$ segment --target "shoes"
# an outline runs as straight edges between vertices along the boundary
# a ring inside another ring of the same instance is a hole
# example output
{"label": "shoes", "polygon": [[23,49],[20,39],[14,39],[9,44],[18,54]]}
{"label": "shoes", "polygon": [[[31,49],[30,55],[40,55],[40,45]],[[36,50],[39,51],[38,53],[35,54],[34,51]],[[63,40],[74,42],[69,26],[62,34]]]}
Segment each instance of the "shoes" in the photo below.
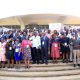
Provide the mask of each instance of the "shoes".
{"label": "shoes", "polygon": [[80,64],[77,65],[80,67]]}
{"label": "shoes", "polygon": [[30,67],[31,66],[27,66],[28,70]]}
{"label": "shoes", "polygon": [[48,65],[48,63],[44,63],[47,65]]}
{"label": "shoes", "polygon": [[66,63],[68,63],[68,60],[66,60]]}
{"label": "shoes", "polygon": [[29,70],[30,66],[25,66],[25,70],[27,67]]}
{"label": "shoes", "polygon": [[5,66],[1,67],[4,68],[5,68]]}
{"label": "shoes", "polygon": [[63,60],[63,63],[65,63],[65,60]]}
{"label": "shoes", "polygon": [[76,64],[72,65],[75,67],[76,67]]}
{"label": "shoes", "polygon": [[57,59],[55,62],[56,63],[58,63]]}
{"label": "shoes", "polygon": [[41,63],[36,63],[39,64]]}
{"label": "shoes", "polygon": [[41,62],[41,64],[44,64],[44,62]]}
{"label": "shoes", "polygon": [[6,65],[2,64],[2,68],[5,68],[5,66]]}
{"label": "shoes", "polygon": [[31,63],[34,64],[36,64],[36,62]]}
{"label": "shoes", "polygon": [[2,65],[0,65],[0,68],[2,68]]}
{"label": "shoes", "polygon": [[37,60],[37,64],[40,64],[39,60],[38,62]]}
{"label": "shoes", "polygon": [[7,68],[10,68],[10,66],[9,64]]}
{"label": "shoes", "polygon": [[69,61],[69,63],[72,63],[74,61]]}
{"label": "shoes", "polygon": [[14,68],[14,65],[11,65],[11,68]]}

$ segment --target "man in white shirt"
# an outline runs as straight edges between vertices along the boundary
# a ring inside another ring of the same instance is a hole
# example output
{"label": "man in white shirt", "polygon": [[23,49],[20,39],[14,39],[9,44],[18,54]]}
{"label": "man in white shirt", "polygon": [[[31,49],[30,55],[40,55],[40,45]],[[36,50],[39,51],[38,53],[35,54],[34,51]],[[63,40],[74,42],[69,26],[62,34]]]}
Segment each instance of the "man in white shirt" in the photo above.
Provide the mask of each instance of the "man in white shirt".
{"label": "man in white shirt", "polygon": [[80,39],[80,30],[77,34],[77,39]]}
{"label": "man in white shirt", "polygon": [[41,43],[41,39],[39,35],[38,37],[38,33],[34,32],[34,34],[30,39],[30,40],[32,43],[32,55],[33,63],[36,63],[36,61],[38,65],[39,64],[40,58],[40,53]]}

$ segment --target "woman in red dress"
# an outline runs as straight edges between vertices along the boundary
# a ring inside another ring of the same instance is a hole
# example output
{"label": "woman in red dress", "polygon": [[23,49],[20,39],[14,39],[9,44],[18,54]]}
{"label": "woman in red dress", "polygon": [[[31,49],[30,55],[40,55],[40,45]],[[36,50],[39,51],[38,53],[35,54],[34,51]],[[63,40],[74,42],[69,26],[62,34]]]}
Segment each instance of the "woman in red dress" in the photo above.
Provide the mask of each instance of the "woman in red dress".
{"label": "woman in red dress", "polygon": [[51,40],[51,58],[53,59],[53,63],[55,59],[57,64],[58,61],[56,60],[60,58],[60,57],[59,44],[57,35],[53,34]]}

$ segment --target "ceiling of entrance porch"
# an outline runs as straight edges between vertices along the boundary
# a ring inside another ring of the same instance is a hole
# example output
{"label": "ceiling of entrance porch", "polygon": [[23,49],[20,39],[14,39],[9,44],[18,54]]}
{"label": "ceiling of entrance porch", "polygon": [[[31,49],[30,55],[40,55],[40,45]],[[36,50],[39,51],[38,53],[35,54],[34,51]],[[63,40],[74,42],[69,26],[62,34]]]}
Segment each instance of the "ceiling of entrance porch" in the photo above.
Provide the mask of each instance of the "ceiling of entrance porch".
{"label": "ceiling of entrance porch", "polygon": [[24,24],[43,24],[56,23],[69,24],[80,24],[80,18],[78,17],[71,16],[59,14],[31,14],[33,15],[29,15],[25,16],[27,15],[23,16],[20,17]]}
{"label": "ceiling of entrance porch", "polygon": [[31,14],[33,15],[28,15],[16,16],[2,19],[0,19],[0,25],[21,25],[34,24],[43,24],[56,23],[69,24],[80,24],[80,18],[78,17],[70,16],[59,14]]}

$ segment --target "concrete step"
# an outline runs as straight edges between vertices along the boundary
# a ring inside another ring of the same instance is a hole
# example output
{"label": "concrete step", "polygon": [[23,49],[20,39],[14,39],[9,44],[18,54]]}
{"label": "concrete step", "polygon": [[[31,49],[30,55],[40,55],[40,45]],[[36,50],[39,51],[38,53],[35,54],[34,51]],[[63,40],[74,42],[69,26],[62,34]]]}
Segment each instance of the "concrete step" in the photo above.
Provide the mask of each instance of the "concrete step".
{"label": "concrete step", "polygon": [[0,71],[0,76],[4,76],[13,77],[53,77],[66,76],[76,75],[80,75],[80,69],[77,70],[76,68],[75,70],[71,70],[63,71],[58,71],[46,72],[48,71],[42,72],[13,72],[9,71],[11,72],[7,71]]}
{"label": "concrete step", "polygon": [[[56,64],[54,63],[49,63],[48,65],[44,64],[32,64],[29,66],[34,67],[52,67],[65,66],[72,66],[74,64],[72,63],[60,63],[62,62]],[[23,64],[19,65],[24,67],[26,65]]]}
{"label": "concrete step", "polygon": [[73,66],[56,66],[52,67],[54,66],[50,67],[49,66],[47,67],[32,67],[29,69],[26,68],[25,70],[25,67],[21,67],[17,69],[18,68],[1,68],[0,70],[3,71],[7,71],[20,72],[47,72],[60,71],[64,71],[71,70],[80,69],[79,67],[74,68]]}
{"label": "concrete step", "polygon": [[53,78],[58,77],[71,76],[80,75],[80,67],[78,67],[74,68],[72,64],[73,63],[67,63],[69,64],[64,63],[60,63],[56,64],[49,63],[48,65],[42,64],[36,65],[38,64],[31,64],[31,68],[29,69],[25,69],[25,65],[23,64],[20,65],[20,68],[16,69],[17,68],[0,68],[0,76],[8,77],[6,76],[11,77],[21,77],[32,78],[33,76],[33,78],[37,77],[35,78],[42,77],[50,77],[48,78],[53,77],[55,77]]}

